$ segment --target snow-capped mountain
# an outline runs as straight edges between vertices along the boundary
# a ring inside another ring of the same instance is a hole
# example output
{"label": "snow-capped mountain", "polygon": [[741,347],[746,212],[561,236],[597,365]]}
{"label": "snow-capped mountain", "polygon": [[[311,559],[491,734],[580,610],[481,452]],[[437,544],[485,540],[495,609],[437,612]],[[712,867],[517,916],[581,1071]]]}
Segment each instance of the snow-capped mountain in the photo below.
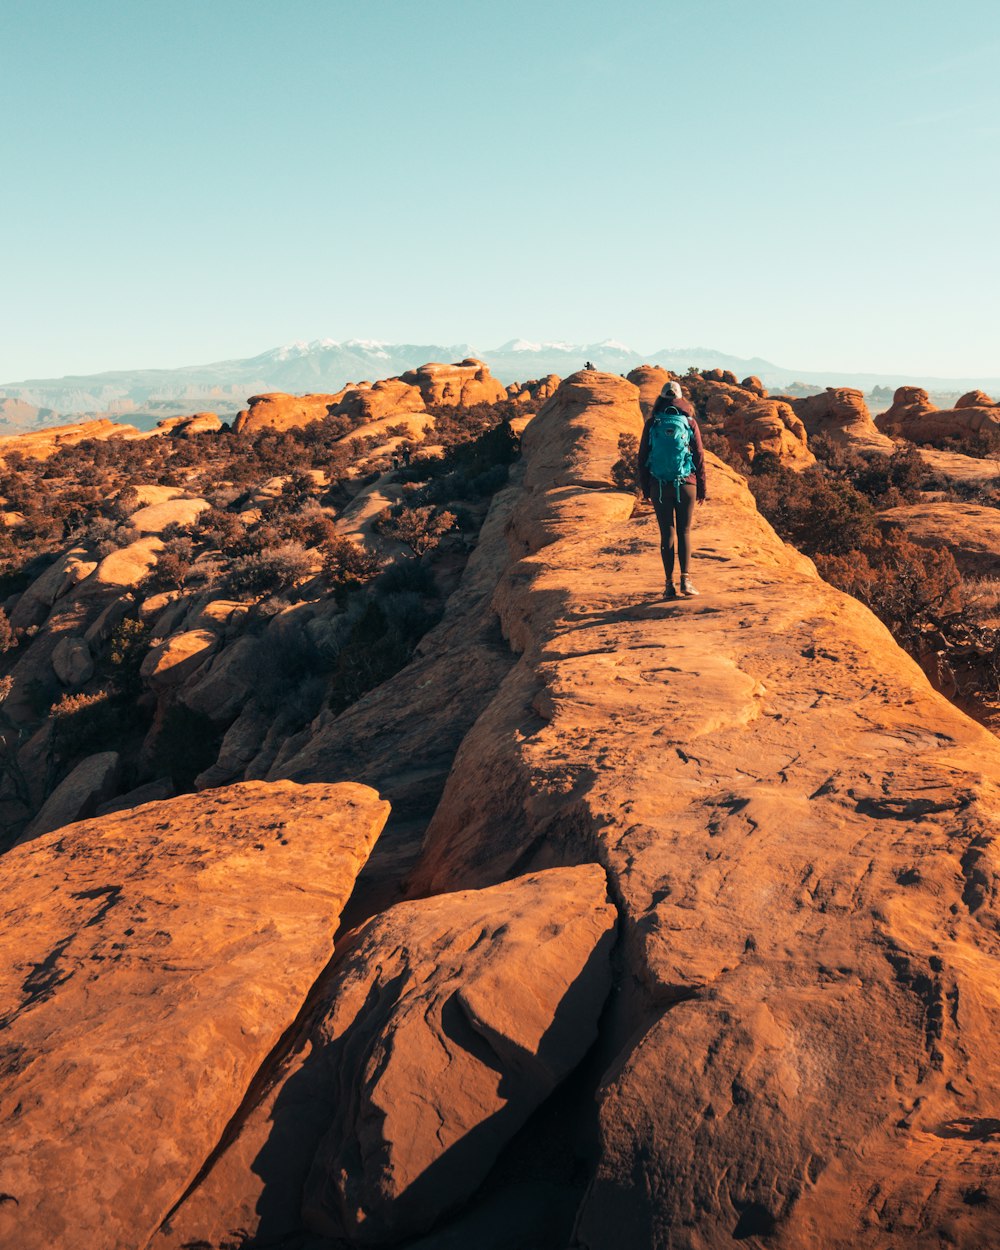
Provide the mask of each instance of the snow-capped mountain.
{"label": "snow-capped mountain", "polygon": [[289,343],[252,357],[173,369],[119,371],[51,379],[33,379],[0,386],[0,433],[77,419],[84,415],[112,415],[148,428],[161,418],[209,408],[228,418],[244,406],[249,395],[270,391],[331,393],[348,383],[395,376],[429,361],[456,361],[472,356],[483,359],[504,384],[554,373],[564,377],[591,361],[598,369],[623,374],[642,363],[660,364],[681,374],[690,367],[731,369],[739,378],[755,373],[771,389],[788,386],[795,381],[816,385],[891,386],[908,383],[957,394],[977,386],[994,393],[1000,389],[1000,379],[956,379],[908,378],[871,374],[820,373],[785,369],[761,358],[741,358],[707,347],[675,348],[642,353],[612,338],[589,344],[513,339],[489,350],[469,344],[397,344],[371,339],[321,339]]}

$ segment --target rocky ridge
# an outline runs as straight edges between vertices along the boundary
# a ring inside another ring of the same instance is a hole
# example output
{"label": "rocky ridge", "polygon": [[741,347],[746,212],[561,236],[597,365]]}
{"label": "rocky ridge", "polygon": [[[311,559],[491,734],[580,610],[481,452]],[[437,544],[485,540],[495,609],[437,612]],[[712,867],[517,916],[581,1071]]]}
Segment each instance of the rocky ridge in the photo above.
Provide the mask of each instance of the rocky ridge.
{"label": "rocky ridge", "polygon": [[[980,1246],[996,1218],[995,1076],[989,1037],[997,1022],[997,877],[991,831],[1000,807],[1000,747],[938,695],[868,611],[819,580],[811,563],[775,538],[737,474],[712,459],[710,501],[697,515],[701,598],[670,605],[651,597],[660,580],[655,525],[612,480],[622,434],[637,436],[643,416],[636,387],[613,375],[583,373],[569,377],[525,429],[523,462],[494,503],[460,587],[411,664],[339,715],[326,713],[258,764],[272,780],[249,789],[264,802],[350,780],[376,785],[403,817],[376,847],[348,909],[351,925],[329,970],[311,964],[309,1009],[273,1008],[281,1045],[239,1067],[225,1094],[233,1129],[212,1118],[146,1212],[102,1244],[128,1246],[164,1218],[153,1244],[209,1247],[311,1234],[362,1244],[527,1244],[542,1200],[545,1246],[728,1246],[734,1238],[783,1247],[924,1246]],[[125,826],[101,817],[18,848],[79,847],[128,827],[133,841],[116,855],[123,870],[170,810],[194,825],[240,786],[138,810]],[[186,685],[224,637],[221,623],[183,606],[167,645],[150,660],[150,680],[173,646]],[[349,883],[335,905],[308,923],[310,948],[328,950]],[[56,598],[97,571],[77,554],[51,573]],[[530,1192],[502,1150],[516,1137],[516,1150],[542,1160]],[[242,812],[238,825],[252,839],[273,819],[264,808]],[[721,376],[706,383],[747,392],[737,410],[776,402]],[[482,1182],[470,1211],[423,1238]],[[570,1078],[574,1100],[550,1115],[554,1087]],[[785,413],[764,415],[800,443]],[[216,709],[225,683],[205,693],[204,708]],[[195,878],[181,857],[175,888]]]}

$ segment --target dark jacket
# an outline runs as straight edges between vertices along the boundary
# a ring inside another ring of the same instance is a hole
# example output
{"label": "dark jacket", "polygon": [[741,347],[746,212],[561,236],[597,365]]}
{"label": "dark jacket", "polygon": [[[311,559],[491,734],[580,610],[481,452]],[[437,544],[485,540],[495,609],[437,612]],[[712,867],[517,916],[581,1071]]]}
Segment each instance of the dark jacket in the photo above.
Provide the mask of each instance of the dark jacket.
{"label": "dark jacket", "polygon": [[[694,415],[694,409],[688,400],[682,398],[672,402],[673,406],[687,417],[693,433],[691,450],[696,470],[683,481],[687,484],[696,485],[698,500],[704,500],[706,496],[705,456],[699,427]],[[638,476],[640,488],[645,498],[651,498],[652,480],[647,464],[649,443],[650,416],[644,427],[638,450]]]}

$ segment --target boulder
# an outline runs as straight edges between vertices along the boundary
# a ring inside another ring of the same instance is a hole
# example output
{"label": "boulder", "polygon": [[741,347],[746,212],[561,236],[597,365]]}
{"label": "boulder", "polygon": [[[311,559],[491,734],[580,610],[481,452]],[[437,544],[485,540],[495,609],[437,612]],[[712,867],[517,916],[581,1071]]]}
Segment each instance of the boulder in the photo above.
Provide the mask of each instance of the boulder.
{"label": "boulder", "polygon": [[815,457],[808,447],[805,427],[788,403],[771,399],[758,400],[748,404],[734,405],[726,411],[723,433],[732,448],[750,462],[761,452],[773,454],[788,468],[803,469],[815,463]]}
{"label": "boulder", "polygon": [[233,426],[234,433],[248,434],[264,428],[286,430],[326,418],[342,397],[343,392],[335,395],[325,394],[311,394],[296,396],[278,392],[251,396],[248,401],[248,408],[238,413]]}
{"label": "boulder", "polygon": [[83,637],[64,636],[59,639],[52,654],[52,666],[56,676],[61,684],[72,689],[78,688],[90,680],[94,672],[94,663],[88,643]]}
{"label": "boulder", "polygon": [[555,374],[549,374],[542,378],[508,385],[506,389],[508,399],[519,404],[526,404],[530,402],[543,402],[552,396],[558,388],[561,379]]}
{"label": "boulder", "polygon": [[975,389],[963,394],[955,403],[955,409],[972,408],[985,408],[996,406],[996,402],[990,396],[980,389]]}
{"label": "boulder", "polygon": [[299,1233],[299,1196],[304,1181],[306,1224],[351,1246],[391,1244],[425,1228],[474,1193],[504,1145],[592,1045],[611,982],[609,958],[616,918],[601,868],[588,864],[532,874],[490,889],[448,894],[398,905],[369,922],[348,939],[321,990],[307,1039],[285,1068],[283,1085],[268,1092],[244,1120],[223,1156],[169,1222],[156,1250],[220,1243],[231,1228],[270,1245]]}
{"label": "boulder", "polygon": [[676,380],[673,373],[659,366],[644,364],[628,372],[627,379],[639,388],[639,400],[644,418],[648,418],[652,410],[653,404],[660,394],[665,384],[671,380]]}
{"label": "boulder", "polygon": [[89,756],[78,764],[57,786],[28,825],[22,840],[33,838],[85,818],[93,813],[98,805],[115,792],[120,768],[120,757],[115,751],[108,751]]}
{"label": "boulder", "polygon": [[871,417],[862,390],[845,387],[827,387],[822,393],[802,398],[793,398],[789,402],[802,422],[809,438],[822,435],[839,445],[862,451],[871,451],[892,454],[895,449],[892,439],[879,431]]}
{"label": "boulder", "polygon": [[146,1246],[217,1146],[252,1082],[270,1079],[269,1058],[330,956],[341,908],[386,816],[387,807],[365,786],[238,785],[206,796],[188,796],[90,820],[16,848],[0,859],[0,895],[5,916],[0,928],[0,1002],[8,1061],[0,1076],[0,1101],[17,1123],[0,1156],[0,1242],[18,1250],[50,1250],[61,1247],[113,1250]]}
{"label": "boulder", "polygon": [[157,431],[175,438],[186,438],[205,433],[216,433],[222,429],[222,422],[215,412],[198,412],[192,415],[164,419],[157,423]]}
{"label": "boulder", "polygon": [[[199,672],[195,680],[188,675],[178,697],[189,708],[220,724],[225,724],[233,720],[252,695],[259,681],[262,652],[260,640],[250,635],[243,635],[222,649],[221,653],[206,670]],[[217,636],[206,631],[199,630],[191,632],[217,640]]]}
{"label": "boulder", "polygon": [[82,548],[74,548],[62,554],[40,574],[22,594],[10,616],[10,623],[16,630],[42,624],[56,601],[90,576],[97,567],[97,563],[87,558],[87,552]]}
{"label": "boulder", "polygon": [[493,377],[485,363],[475,358],[467,358],[456,364],[427,363],[400,376],[402,382],[417,387],[426,406],[468,406],[480,403],[496,403],[506,399],[506,388]]}
{"label": "boulder", "polygon": [[[370,385],[348,388],[344,395],[332,410],[334,415],[343,415],[355,420],[366,423],[409,413],[420,413],[425,411],[425,404],[421,391],[416,385],[398,378],[390,378]],[[365,430],[359,433],[369,433]]]}
{"label": "boulder", "polygon": [[194,525],[201,513],[209,509],[210,505],[204,499],[192,498],[177,498],[172,500],[141,507],[131,514],[128,522],[141,533],[160,534],[169,526],[174,525],[186,528]]}
{"label": "boulder", "polygon": [[98,806],[95,811],[95,816],[103,816],[129,810],[149,803],[162,801],[174,797],[176,791],[171,777],[161,777],[137,787],[123,795],[119,795]]}
{"label": "boulder", "polygon": [[175,634],[150,650],[144,658],[140,667],[140,674],[154,690],[163,691],[178,687],[188,680],[215,651],[219,643],[218,635],[210,630],[196,629]]}
{"label": "boulder", "polygon": [[748,390],[755,394],[761,398],[766,398],[768,393],[760,378],[755,375],[751,375],[741,381],[740,385],[743,389]]}
{"label": "boulder", "polygon": [[112,600],[88,626],[84,634],[85,641],[98,650],[101,644],[107,641],[118,624],[128,616],[135,609],[135,600],[131,595],[126,594]]}
{"label": "boulder", "polygon": [[159,538],[151,536],[137,540],[118,550],[112,552],[101,560],[93,574],[81,588],[81,592],[90,593],[106,590],[110,587],[132,588],[140,584],[156,565],[159,553],[163,550],[164,544]]}

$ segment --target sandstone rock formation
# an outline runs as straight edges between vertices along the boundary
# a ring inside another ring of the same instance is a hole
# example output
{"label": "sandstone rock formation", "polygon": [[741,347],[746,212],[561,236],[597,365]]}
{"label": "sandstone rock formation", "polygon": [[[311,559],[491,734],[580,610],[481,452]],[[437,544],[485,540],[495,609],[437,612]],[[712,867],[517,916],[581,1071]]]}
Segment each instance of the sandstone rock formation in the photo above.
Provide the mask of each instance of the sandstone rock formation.
{"label": "sandstone rock formation", "polygon": [[424,398],[419,387],[414,384],[398,378],[391,378],[371,384],[362,384],[347,388],[341,399],[331,410],[336,415],[344,415],[356,420],[367,422],[389,417],[396,414],[425,412]]}
{"label": "sandstone rock formation", "polygon": [[206,500],[195,498],[175,498],[175,499],[141,507],[132,513],[129,519],[131,525],[141,533],[160,534],[169,526],[174,525],[188,527],[194,524],[202,512],[210,507]]}
{"label": "sandstone rock formation", "polygon": [[113,793],[118,779],[120,756],[112,750],[89,756],[80,762],[59,784],[48,797],[37,814],[28,826],[22,838],[28,840],[82,819],[94,813],[97,807]]}
{"label": "sandstone rock formation", "polygon": [[117,438],[141,438],[145,436],[135,427],[116,422],[107,417],[60,426],[49,426],[39,430],[0,437],[0,463],[12,451],[33,459],[46,459],[61,447],[70,446],[83,441]]}
{"label": "sandstone rock formation", "polygon": [[0,859],[5,924],[0,929],[0,995],[8,1059],[0,1079],[4,1122],[14,1124],[0,1153],[0,1240],[21,1250],[76,1246],[97,1250],[145,1246],[194,1177],[240,1105],[247,1087],[296,1013],[329,955],[341,907],[386,815],[386,805],[364,786],[297,786],[245,784],[204,797],[186,797],[71,826],[16,848]]}
{"label": "sandstone rock formation", "polygon": [[249,433],[263,428],[288,429],[325,418],[341,399],[344,394],[314,394],[295,396],[279,392],[273,392],[249,397],[247,409],[240,411],[234,421],[233,429],[235,433]]}
{"label": "sandstone rock formation", "polygon": [[869,411],[862,391],[846,387],[828,387],[820,394],[789,400],[796,414],[801,420],[809,437],[824,435],[837,444],[861,451],[872,451],[892,454],[895,446],[891,439],[877,429]]}
{"label": "sandstone rock formation", "polygon": [[790,468],[801,469],[815,463],[815,455],[809,450],[805,428],[789,404],[779,400],[759,399],[747,404],[733,404],[725,411],[723,432],[731,447],[748,461],[763,452],[774,455]]}
{"label": "sandstone rock formation", "polygon": [[1000,479],[1000,463],[996,460],[970,456],[955,452],[926,447],[918,449],[918,453],[923,461],[934,473],[948,481],[959,482],[979,486]]}
{"label": "sandstone rock formation", "polygon": [[507,397],[517,403],[522,404],[547,400],[555,393],[560,383],[560,378],[554,374],[548,374],[543,378],[530,380],[523,382],[509,384],[506,389]]}
{"label": "sandstone rock formation", "polygon": [[[817,579],[810,563],[780,543],[758,515],[737,476],[712,460],[708,502],[697,521],[701,599],[674,605],[650,599],[659,580],[652,520],[575,522],[559,539],[513,565],[496,598],[506,636],[523,655],[462,745],[411,886],[415,893],[486,885],[548,862],[597,852],[619,901],[628,979],[605,1033],[608,1070],[602,1086],[600,1161],[576,1226],[574,1242],[591,1250],[621,1245],[722,1247],[755,1236],[787,1248],[937,1244],[939,1228],[968,1250],[989,1242],[1000,1159],[992,1126],[1000,1086],[991,1037],[1000,1013],[993,827],[1000,809],[1000,744],[931,690],[921,672],[865,609]],[[559,437],[562,413],[555,406],[528,428],[540,448]],[[590,411],[599,460],[616,411],[597,401]],[[523,496],[551,489],[552,474],[533,481],[530,448]]]}
{"label": "sandstone rock formation", "polygon": [[995,577],[1000,575],[1000,509],[979,506],[966,502],[940,501],[895,507],[879,514],[879,525],[884,530],[923,546],[939,549],[946,548],[951,551],[960,570],[967,575],[977,577]]}
{"label": "sandstone rock formation", "polygon": [[456,364],[427,363],[402,375],[400,381],[418,388],[425,404],[429,406],[468,406],[480,403],[495,403],[506,398],[506,390],[503,384],[493,377],[486,363],[474,358],[467,358]]}
{"label": "sandstone rock formation", "polygon": [[[876,418],[876,425],[883,433],[917,442],[932,442],[940,439],[958,437],[985,429],[1000,430],[1000,405],[993,404],[982,392],[970,392],[960,398],[954,409],[940,410],[933,405],[926,391],[920,388],[904,386],[896,390],[891,407]],[[987,400],[985,404],[974,403],[981,396]]]}
{"label": "sandstone rock formation", "polygon": [[671,372],[662,367],[653,365],[642,365],[628,373],[627,379],[639,388],[639,400],[644,419],[649,416],[655,401],[666,383],[675,377]]}
{"label": "sandstone rock formation", "polygon": [[64,685],[73,689],[86,683],[94,673],[94,664],[90,648],[85,638],[64,636],[57,642],[52,654],[52,664],[56,677]]}
{"label": "sandstone rock formation", "polygon": [[187,438],[198,434],[218,432],[222,427],[222,422],[216,413],[207,411],[195,413],[189,416],[183,416],[163,419],[157,423],[157,432],[176,438]]}
{"label": "sandstone rock formation", "polygon": [[960,409],[970,407],[978,407],[982,408],[987,407],[996,406],[996,402],[988,395],[983,391],[979,389],[975,389],[965,393],[955,402],[955,408]]}

